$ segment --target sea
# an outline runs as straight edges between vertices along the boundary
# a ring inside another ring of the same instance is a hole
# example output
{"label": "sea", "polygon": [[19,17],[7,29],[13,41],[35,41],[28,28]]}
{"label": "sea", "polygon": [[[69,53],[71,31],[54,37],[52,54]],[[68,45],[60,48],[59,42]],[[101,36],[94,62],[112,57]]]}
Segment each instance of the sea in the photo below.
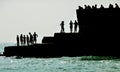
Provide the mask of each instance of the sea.
{"label": "sea", "polygon": [[[73,57],[68,57],[52,58],[20,58],[14,57],[16,56],[10,57],[0,56],[0,72],[120,72],[120,58],[106,57],[91,56],[87,56]],[[4,51],[4,47],[7,46],[13,45],[12,44],[4,43],[2,44],[0,44],[0,52],[2,53]]]}

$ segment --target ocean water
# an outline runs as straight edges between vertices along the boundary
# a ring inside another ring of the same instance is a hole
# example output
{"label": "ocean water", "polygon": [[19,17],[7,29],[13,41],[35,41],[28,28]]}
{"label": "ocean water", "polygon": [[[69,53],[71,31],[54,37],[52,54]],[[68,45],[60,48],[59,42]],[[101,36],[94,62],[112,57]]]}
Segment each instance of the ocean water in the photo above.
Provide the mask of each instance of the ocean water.
{"label": "ocean water", "polygon": [[4,47],[7,46],[15,46],[17,44],[13,43],[0,43],[0,53],[3,53],[4,51]]}
{"label": "ocean water", "polygon": [[120,59],[113,59],[109,57],[108,58],[104,57],[100,58],[102,57],[89,56],[73,57],[69,57],[53,58],[21,58],[11,57],[7,57],[1,56],[0,59],[0,72],[120,72]]}

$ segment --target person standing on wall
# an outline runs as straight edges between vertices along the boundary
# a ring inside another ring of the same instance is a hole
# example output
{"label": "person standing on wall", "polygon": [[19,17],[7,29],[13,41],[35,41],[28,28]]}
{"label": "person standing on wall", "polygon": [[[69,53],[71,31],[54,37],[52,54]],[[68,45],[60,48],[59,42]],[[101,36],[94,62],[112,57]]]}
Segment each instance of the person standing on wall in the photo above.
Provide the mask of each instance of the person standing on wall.
{"label": "person standing on wall", "polygon": [[64,33],[64,21],[62,21],[60,25],[61,27],[61,33]]}
{"label": "person standing on wall", "polygon": [[26,36],[24,35],[23,37],[24,41],[23,42],[25,46],[26,44]]}
{"label": "person standing on wall", "polygon": [[36,32],[34,32],[33,37],[34,42],[36,45],[38,34],[37,36]]}
{"label": "person standing on wall", "polygon": [[27,44],[29,47],[30,39],[28,35],[27,34],[26,38]]}
{"label": "person standing on wall", "polygon": [[70,24],[70,31],[72,34],[73,28],[73,24],[72,19],[69,24]]}
{"label": "person standing on wall", "polygon": [[18,34],[16,38],[17,42],[17,46],[19,46],[19,36]]}
{"label": "person standing on wall", "polygon": [[77,28],[78,24],[76,20],[75,19],[74,26],[74,32],[76,33],[77,32]]}
{"label": "person standing on wall", "polygon": [[30,39],[30,44],[33,45],[33,36],[29,31]]}
{"label": "person standing on wall", "polygon": [[23,39],[24,41],[23,37],[23,36],[24,35],[20,34],[20,40],[22,46],[23,44]]}

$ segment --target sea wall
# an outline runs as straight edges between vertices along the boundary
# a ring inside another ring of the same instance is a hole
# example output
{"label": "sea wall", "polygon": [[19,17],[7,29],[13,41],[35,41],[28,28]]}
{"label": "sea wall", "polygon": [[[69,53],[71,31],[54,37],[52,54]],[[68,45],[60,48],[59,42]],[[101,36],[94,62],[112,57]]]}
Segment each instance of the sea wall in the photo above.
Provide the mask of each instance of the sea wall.
{"label": "sea wall", "polygon": [[81,36],[80,38],[80,34],[76,33],[55,33],[54,38],[54,42],[52,44],[46,43],[40,44],[36,44],[29,46],[9,46],[4,48],[4,56],[8,56],[7,57],[11,56],[15,56],[30,57],[55,57],[70,56],[70,57],[73,56],[91,56],[89,55],[98,56],[118,56],[120,55],[119,50],[119,49],[120,48],[116,47],[117,48],[113,47],[113,45],[106,46],[106,43],[104,47],[103,43],[97,44],[98,43],[94,44],[96,42],[88,41],[90,42],[85,42]]}

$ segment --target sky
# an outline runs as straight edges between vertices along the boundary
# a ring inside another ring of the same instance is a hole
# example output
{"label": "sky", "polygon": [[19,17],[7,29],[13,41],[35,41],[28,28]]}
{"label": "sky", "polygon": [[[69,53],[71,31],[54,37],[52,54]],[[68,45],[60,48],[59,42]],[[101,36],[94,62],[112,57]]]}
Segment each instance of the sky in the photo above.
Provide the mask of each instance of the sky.
{"label": "sky", "polygon": [[22,34],[27,35],[30,31],[31,33],[35,32],[37,33],[39,37],[38,38],[38,43],[41,43],[42,38],[45,36],[53,36],[55,32],[60,32],[60,25],[61,21],[65,21],[65,32],[69,32],[69,23],[71,19],[72,21],[76,20],[76,8],[77,10],[79,5],[80,6],[84,7],[85,3],[87,5],[93,5],[98,4],[98,8],[101,4],[108,8],[109,4],[113,4],[118,3],[119,6],[120,4],[120,0],[0,0],[0,43],[7,42],[7,43],[11,42],[12,43],[16,43],[16,35],[18,35]]}

